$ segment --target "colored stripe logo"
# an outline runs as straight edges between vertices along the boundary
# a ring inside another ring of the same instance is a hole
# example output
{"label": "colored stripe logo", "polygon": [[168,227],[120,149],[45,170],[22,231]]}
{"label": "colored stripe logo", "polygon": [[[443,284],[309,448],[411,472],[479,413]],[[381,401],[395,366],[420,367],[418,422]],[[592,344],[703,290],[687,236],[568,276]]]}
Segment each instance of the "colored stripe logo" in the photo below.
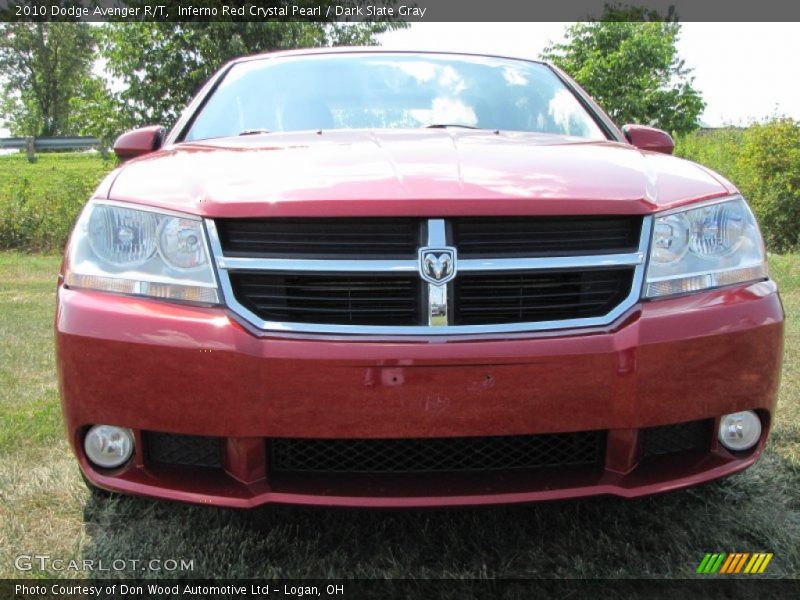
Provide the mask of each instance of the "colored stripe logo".
{"label": "colored stripe logo", "polygon": [[706,553],[696,571],[699,574],[759,574],[764,573],[774,553]]}

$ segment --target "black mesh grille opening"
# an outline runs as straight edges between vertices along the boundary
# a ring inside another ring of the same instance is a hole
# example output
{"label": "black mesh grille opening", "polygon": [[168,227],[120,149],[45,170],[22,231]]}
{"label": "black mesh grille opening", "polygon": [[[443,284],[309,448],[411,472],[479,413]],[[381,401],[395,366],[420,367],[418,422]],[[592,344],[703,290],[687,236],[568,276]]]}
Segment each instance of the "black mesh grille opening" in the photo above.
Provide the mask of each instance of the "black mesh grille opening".
{"label": "black mesh grille opening", "polygon": [[408,218],[271,218],[267,219],[217,219],[215,223],[225,256],[316,258],[338,257],[403,258],[415,257],[422,238],[423,220]]}
{"label": "black mesh grille opening", "polygon": [[454,242],[461,257],[532,257],[635,252],[638,248],[642,222],[642,217],[632,216],[578,216],[574,217],[534,217],[460,218],[452,220]]}
{"label": "black mesh grille opening", "polygon": [[599,464],[602,459],[605,437],[605,432],[579,432],[525,436],[477,437],[414,439],[273,439],[269,441],[272,470],[284,472],[349,473],[408,473],[485,471]]}
{"label": "black mesh grille opening", "polygon": [[702,420],[644,429],[643,453],[644,457],[654,456],[692,450],[708,450],[711,444],[713,424],[713,420]]}
{"label": "black mesh grille opening", "polygon": [[607,314],[627,297],[631,290],[633,275],[633,268],[612,269],[487,273],[460,273],[454,281],[454,325],[493,324],[542,321],[597,317]]}
{"label": "black mesh grille opening", "polygon": [[147,432],[143,435],[148,459],[160,464],[200,467],[213,468],[222,468],[222,455],[221,438],[206,436],[195,436],[161,433]]}
{"label": "black mesh grille opening", "polygon": [[264,320],[290,322],[353,325],[422,325],[422,281],[417,274],[334,274],[231,272],[230,279],[235,296],[240,303]]}

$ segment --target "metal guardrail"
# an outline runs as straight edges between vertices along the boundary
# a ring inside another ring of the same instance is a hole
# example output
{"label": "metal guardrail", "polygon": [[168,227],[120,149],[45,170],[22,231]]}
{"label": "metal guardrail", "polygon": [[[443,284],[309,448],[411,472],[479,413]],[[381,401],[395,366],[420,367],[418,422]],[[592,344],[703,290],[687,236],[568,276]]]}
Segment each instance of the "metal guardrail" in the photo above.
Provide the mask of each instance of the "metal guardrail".
{"label": "metal guardrail", "polygon": [[72,137],[49,137],[27,138],[0,138],[0,149],[25,149],[32,139],[35,150],[59,150],[86,149],[100,146],[101,142],[98,138],[86,136],[74,136]]}
{"label": "metal guardrail", "polygon": [[78,150],[95,148],[99,148],[101,151],[106,150],[102,145],[101,140],[97,138],[88,136],[73,136],[71,137],[35,137],[0,138],[0,150],[11,149],[26,150],[29,160],[34,161],[36,151],[49,150]]}
{"label": "metal guardrail", "polygon": [[25,138],[0,138],[0,149],[24,149],[26,146],[26,142]]}

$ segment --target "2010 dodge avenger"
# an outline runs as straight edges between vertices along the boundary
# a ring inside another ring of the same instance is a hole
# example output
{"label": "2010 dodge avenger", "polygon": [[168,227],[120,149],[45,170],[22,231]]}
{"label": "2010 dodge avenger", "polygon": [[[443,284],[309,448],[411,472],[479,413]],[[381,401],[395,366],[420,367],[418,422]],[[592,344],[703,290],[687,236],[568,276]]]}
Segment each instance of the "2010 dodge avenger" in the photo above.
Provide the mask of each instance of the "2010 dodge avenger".
{"label": "2010 dodge avenger", "polygon": [[63,260],[55,325],[63,411],[71,444],[89,486],[117,492],[235,507],[274,502],[358,506],[420,506],[506,503],[605,494],[632,497],[680,488],[734,473],[754,464],[763,449],[775,407],[782,351],[783,313],[776,285],[768,278],[764,246],[751,210],[732,183],[701,166],[673,157],[669,134],[634,124],[620,129],[568,76],[547,64],[499,57],[348,49],[269,54],[232,61],[207,83],[169,133],[155,126],[126,133],[114,145],[124,163],[102,182],[79,217]]}

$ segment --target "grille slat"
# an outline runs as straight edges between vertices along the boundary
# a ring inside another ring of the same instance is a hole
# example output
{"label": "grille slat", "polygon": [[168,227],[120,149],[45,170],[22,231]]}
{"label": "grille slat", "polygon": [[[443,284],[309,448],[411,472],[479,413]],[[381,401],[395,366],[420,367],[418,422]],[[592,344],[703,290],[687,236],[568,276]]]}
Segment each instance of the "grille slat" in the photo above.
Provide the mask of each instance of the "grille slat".
{"label": "grille slat", "polygon": [[280,274],[264,272],[246,271],[230,273],[231,284],[238,300],[247,308],[264,320],[309,323],[388,325],[421,325],[421,279],[416,275],[379,274],[375,275],[341,274],[337,275],[306,273]]}
{"label": "grille slat", "polygon": [[400,257],[414,257],[421,242],[422,227],[420,219],[402,218],[272,218],[268,219],[219,219],[215,223],[223,250],[227,256],[275,257],[290,256],[297,258],[362,257],[367,255],[377,258]]}
{"label": "grille slat", "polygon": [[[483,296],[479,295],[471,296],[475,300],[495,300],[504,298],[525,299],[547,299],[563,297],[570,297],[574,296],[575,292],[563,292],[561,293],[539,294],[523,294],[510,296],[506,296],[499,294],[495,294]],[[581,292],[582,297],[601,296],[605,296],[609,292],[606,290],[600,290],[596,291],[585,291]],[[482,290],[480,291],[484,292],[487,290]]]}
{"label": "grille slat", "polygon": [[[583,235],[575,235],[571,238],[566,236],[562,232],[543,229],[534,231],[529,229],[524,231],[505,231],[503,235],[507,237],[527,238],[533,232],[537,235],[554,238],[559,240],[574,241],[584,240],[588,238]],[[627,235],[629,228],[613,228],[605,227],[601,233],[594,233],[591,237],[592,240],[612,239],[617,239],[622,235]],[[493,240],[497,237],[497,233],[493,231],[487,231],[475,230],[469,232],[470,238],[469,243],[477,243],[483,237],[489,238]]]}
{"label": "grille slat", "polygon": [[[390,284],[378,286],[364,285],[357,281],[353,281],[349,286],[332,284],[321,284],[307,285],[293,284],[293,288],[299,290],[312,292],[316,291],[331,292],[369,292],[393,290],[396,291],[403,291],[414,287],[410,281],[407,285],[398,285]],[[251,289],[283,289],[284,284],[266,284],[250,283]]]}
{"label": "grille slat", "polygon": [[[531,322],[606,315],[627,296],[631,289],[633,269],[629,268],[564,271],[552,273],[526,272],[513,275],[486,273],[461,273],[454,283],[454,324],[461,325],[496,323]],[[554,298],[561,298],[560,302],[553,302]]]}
{"label": "grille slat", "polygon": [[[294,306],[285,312],[306,312],[317,313],[338,314],[344,311],[358,312],[365,314],[376,314],[385,313],[390,314],[404,310],[401,308],[372,308],[354,307],[350,306],[343,308],[302,307]],[[258,310],[263,311],[276,310],[279,308],[274,305],[263,305],[257,304]],[[409,312],[413,312],[413,309],[408,309]]]}
{"label": "grille slat", "polygon": [[[358,281],[354,281],[351,286],[341,285],[341,280],[327,284],[297,285],[294,281],[290,284],[293,293],[305,298],[308,294],[330,293],[334,293],[344,297],[367,297],[376,292],[384,294],[388,292],[398,294],[402,297],[406,297],[405,293],[413,290],[415,286],[409,281],[408,285],[395,285],[388,281],[386,285],[360,286]],[[286,288],[286,282],[264,285],[249,283],[251,293],[267,296],[273,295],[272,292],[279,291]],[[290,295],[283,293],[280,297],[287,297]],[[308,276],[309,280],[314,276]]]}
{"label": "grille slat", "polygon": [[[520,279],[518,274],[512,279],[505,279],[500,274],[494,276],[491,289],[513,288],[524,287],[534,287],[538,289],[569,286],[569,285],[580,286],[584,282],[577,280],[572,280],[553,278],[553,281],[547,281],[542,274],[535,280],[526,281]],[[477,280],[472,281],[465,279],[462,274],[462,284],[465,288],[474,287],[479,289],[483,289],[484,282]],[[615,284],[619,281],[616,278],[612,279],[600,279],[592,280],[592,285]]]}
{"label": "grille slat", "polygon": [[461,257],[497,258],[506,257],[533,257],[578,254],[600,254],[636,251],[641,230],[641,218],[630,216],[598,216],[546,217],[482,217],[458,218],[452,220],[453,239]]}
{"label": "grille slat", "polygon": [[[583,308],[590,309],[595,307],[604,305],[606,303],[601,301],[599,302],[591,302],[564,304],[537,304],[535,309],[539,311],[560,310],[575,308]],[[512,310],[516,311],[521,308],[517,305],[499,305],[495,304],[491,306],[491,310],[501,311]],[[488,309],[484,307],[463,307],[458,310],[465,313],[484,313]]]}
{"label": "grille slat", "polygon": [[[479,239],[473,240],[469,244],[464,246],[468,251],[473,247],[484,245],[492,249],[504,246],[512,246],[517,247],[521,245],[529,243],[528,236],[524,235],[519,237],[507,236],[502,239],[492,237],[484,241]],[[566,245],[577,244],[585,241],[584,238],[576,237],[578,238],[554,237],[550,240],[545,234],[539,234],[541,237],[535,242],[544,246],[548,245],[560,248]],[[594,239],[596,243],[601,243],[604,241],[612,241],[616,240],[618,236],[603,236]]]}
{"label": "grille slat", "polygon": [[[298,295],[263,294],[254,293],[250,293],[249,297],[253,299],[268,300],[284,299],[287,300],[306,300],[308,296]],[[406,302],[407,298],[404,296],[390,297],[392,296],[383,296],[382,298],[383,302]],[[341,302],[345,300],[337,298],[315,298],[315,301],[322,302]]]}
{"label": "grille slat", "polygon": [[269,441],[272,470],[283,472],[346,473],[411,473],[509,470],[598,464],[601,460],[605,436],[604,432],[578,432],[524,436],[410,439],[274,439]]}

